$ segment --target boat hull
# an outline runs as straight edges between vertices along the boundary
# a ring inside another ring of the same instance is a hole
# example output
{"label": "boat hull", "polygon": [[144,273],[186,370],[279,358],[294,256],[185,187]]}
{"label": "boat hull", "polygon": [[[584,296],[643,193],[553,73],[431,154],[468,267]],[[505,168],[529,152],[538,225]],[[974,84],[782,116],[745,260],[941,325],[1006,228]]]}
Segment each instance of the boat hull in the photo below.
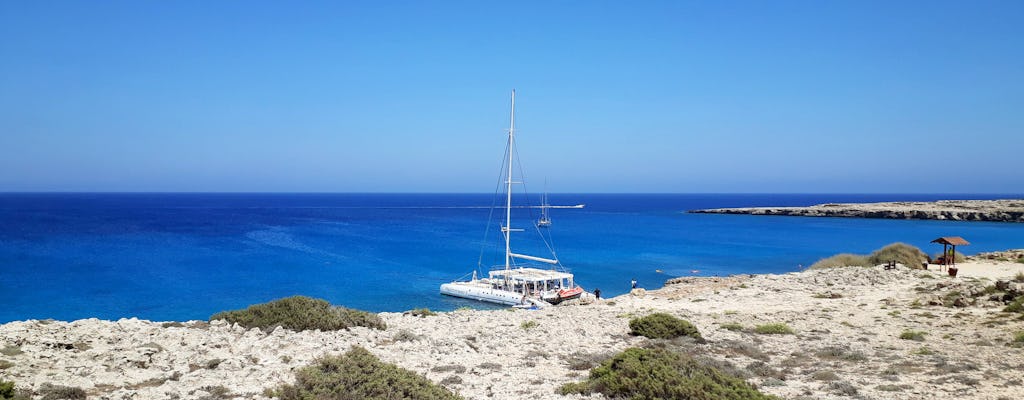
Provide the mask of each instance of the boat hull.
{"label": "boat hull", "polygon": [[521,294],[509,291],[497,289],[481,284],[475,284],[471,282],[452,282],[440,285],[440,293],[443,295],[505,305],[540,305],[541,300],[528,297]]}

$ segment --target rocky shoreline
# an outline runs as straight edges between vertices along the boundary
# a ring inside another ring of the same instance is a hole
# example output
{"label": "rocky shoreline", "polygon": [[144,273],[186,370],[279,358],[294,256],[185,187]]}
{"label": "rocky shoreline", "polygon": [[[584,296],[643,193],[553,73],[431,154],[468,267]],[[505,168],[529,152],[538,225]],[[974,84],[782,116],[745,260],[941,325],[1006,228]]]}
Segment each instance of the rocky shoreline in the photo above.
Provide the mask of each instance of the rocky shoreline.
{"label": "rocky shoreline", "polygon": [[[592,304],[539,310],[455,311],[420,317],[409,313],[379,313],[388,329],[353,328],[339,331],[304,331],[247,329],[221,321],[155,322],[133,319],[110,321],[91,319],[75,321],[30,320],[0,324],[0,379],[16,382],[18,388],[37,391],[49,383],[79,387],[92,399],[268,399],[269,389],[294,381],[294,371],[325,355],[342,353],[359,345],[383,360],[419,374],[469,399],[597,399],[603,396],[557,395],[556,389],[566,383],[582,380],[596,363],[631,346],[669,345],[701,356],[757,385],[761,391],[789,399],[1013,399],[1023,391],[1024,347],[1014,336],[1024,334],[1024,314],[1004,312],[1006,295],[1023,290],[1024,263],[978,259],[960,265],[960,276],[954,278],[942,271],[848,267],[786,274],[675,279],[659,290],[642,290]],[[656,342],[629,334],[629,319],[662,311],[693,322],[706,342]],[[766,334],[756,328],[765,324],[785,324],[792,334]]]}
{"label": "rocky shoreline", "polygon": [[877,218],[890,219],[910,219],[1001,222],[1024,222],[1024,200],[1008,200],[944,200],[932,202],[891,202],[869,203],[830,203],[804,207],[760,207],[690,210],[689,213],[734,214],[821,217]]}

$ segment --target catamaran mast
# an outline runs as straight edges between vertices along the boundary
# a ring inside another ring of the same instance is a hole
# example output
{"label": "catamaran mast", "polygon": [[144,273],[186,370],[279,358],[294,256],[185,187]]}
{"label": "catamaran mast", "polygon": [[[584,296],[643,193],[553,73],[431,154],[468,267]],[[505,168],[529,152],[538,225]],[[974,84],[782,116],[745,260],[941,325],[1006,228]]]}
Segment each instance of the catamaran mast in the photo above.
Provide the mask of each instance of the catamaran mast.
{"label": "catamaran mast", "polygon": [[506,271],[510,269],[511,254],[510,243],[510,235],[512,230],[511,225],[511,201],[512,193],[513,163],[514,129],[515,91],[513,88],[511,95],[511,113],[509,134],[508,141],[508,165],[506,185],[507,185],[506,211],[505,238],[506,249],[505,256],[505,265]]}

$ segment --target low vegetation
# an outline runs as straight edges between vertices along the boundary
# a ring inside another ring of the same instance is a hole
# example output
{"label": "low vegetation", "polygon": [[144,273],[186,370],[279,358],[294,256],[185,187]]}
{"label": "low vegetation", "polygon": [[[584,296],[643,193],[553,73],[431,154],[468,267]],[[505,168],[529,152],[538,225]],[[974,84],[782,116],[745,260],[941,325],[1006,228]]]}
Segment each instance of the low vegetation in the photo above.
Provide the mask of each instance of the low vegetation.
{"label": "low vegetation", "polygon": [[24,352],[17,346],[5,346],[4,348],[0,349],[0,354],[2,354],[6,356],[14,356],[22,354]]}
{"label": "low vegetation", "polygon": [[883,264],[894,261],[909,268],[918,268],[928,259],[927,255],[923,251],[916,247],[905,243],[897,242],[885,246],[880,249],[876,250],[867,257],[871,265]]}
{"label": "low vegetation", "polygon": [[685,336],[697,339],[703,339],[696,327],[689,322],[666,313],[655,313],[643,317],[631,319],[629,323],[631,334],[656,339],[671,339]]}
{"label": "low vegetation", "polygon": [[521,323],[520,327],[525,330],[528,330],[536,327],[539,326],[539,323],[533,320],[529,320]]}
{"label": "low vegetation", "polygon": [[1004,312],[1017,313],[1024,313],[1024,296],[1019,296],[1004,308]]}
{"label": "low vegetation", "polygon": [[0,380],[0,400],[28,400],[32,398],[28,396],[15,390],[15,383],[12,381],[6,381]]}
{"label": "low vegetation", "polygon": [[761,334],[793,334],[794,330],[787,325],[783,323],[770,323],[770,324],[757,325],[754,329],[755,332]]}
{"label": "low vegetation", "polygon": [[777,399],[772,396],[761,393],[740,378],[727,374],[716,368],[706,365],[687,355],[676,353],[663,349],[629,348],[591,370],[586,381],[566,384],[559,389],[559,393],[565,395],[577,393],[584,394],[600,393],[609,398],[648,399],[720,399],[731,400],[764,399]]}
{"label": "low vegetation", "polygon": [[720,325],[721,328],[726,330],[735,331],[740,331],[744,329],[743,325],[734,322],[730,322],[728,323],[724,323]]}
{"label": "low vegetation", "polygon": [[85,400],[87,397],[86,393],[83,388],[57,385],[53,385],[48,383],[43,383],[38,390],[38,394],[42,395],[41,400]]}
{"label": "low vegetation", "polygon": [[924,341],[925,332],[910,330],[905,330],[900,334],[899,338],[905,340]]}
{"label": "low vegetation", "polygon": [[274,396],[284,400],[335,399],[370,399],[374,400],[395,399],[461,399],[461,397],[411,371],[381,361],[364,348],[355,347],[341,356],[330,356],[320,359],[313,364],[297,371],[295,385],[285,385],[276,390]]}
{"label": "low vegetation", "polygon": [[325,300],[311,298],[303,296],[295,296],[250,306],[246,309],[221,312],[211,316],[210,321],[221,319],[231,323],[236,323],[247,328],[259,328],[269,332],[279,326],[296,331],[311,330],[340,330],[358,326],[367,327],[381,330],[386,329],[386,324],[376,315],[363,311],[333,306]]}
{"label": "low vegetation", "polygon": [[438,315],[432,311],[428,308],[418,308],[406,312],[405,314],[418,317],[422,317],[433,316]]}
{"label": "low vegetation", "polygon": [[884,264],[894,261],[909,268],[918,268],[928,259],[927,254],[916,247],[908,244],[897,242],[885,246],[873,252],[868,256],[846,253],[839,254],[820,260],[812,265],[809,269],[815,269],[857,266],[866,267]]}
{"label": "low vegetation", "polygon": [[1024,331],[1020,331],[1016,332],[1013,338],[1012,343],[1016,345],[1017,346],[1024,346]]}
{"label": "low vegetation", "polygon": [[819,260],[809,267],[811,269],[818,269],[842,267],[866,267],[872,265],[865,256],[847,253],[842,253]]}
{"label": "low vegetation", "polygon": [[563,359],[571,369],[575,371],[588,370],[599,365],[607,359],[611,358],[612,354],[608,353],[589,353],[575,352],[567,356],[564,356]]}

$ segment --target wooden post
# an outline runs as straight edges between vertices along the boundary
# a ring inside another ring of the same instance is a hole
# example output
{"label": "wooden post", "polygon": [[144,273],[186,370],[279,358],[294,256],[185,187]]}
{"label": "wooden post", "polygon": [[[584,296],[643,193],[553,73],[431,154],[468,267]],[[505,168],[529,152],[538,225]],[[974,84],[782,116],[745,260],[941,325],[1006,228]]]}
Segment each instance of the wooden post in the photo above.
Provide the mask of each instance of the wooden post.
{"label": "wooden post", "polygon": [[943,248],[943,252],[942,257],[943,261],[942,266],[940,270],[945,270],[949,263],[948,256],[947,258],[948,250],[947,252],[948,245],[947,243],[943,243],[944,247]]}

